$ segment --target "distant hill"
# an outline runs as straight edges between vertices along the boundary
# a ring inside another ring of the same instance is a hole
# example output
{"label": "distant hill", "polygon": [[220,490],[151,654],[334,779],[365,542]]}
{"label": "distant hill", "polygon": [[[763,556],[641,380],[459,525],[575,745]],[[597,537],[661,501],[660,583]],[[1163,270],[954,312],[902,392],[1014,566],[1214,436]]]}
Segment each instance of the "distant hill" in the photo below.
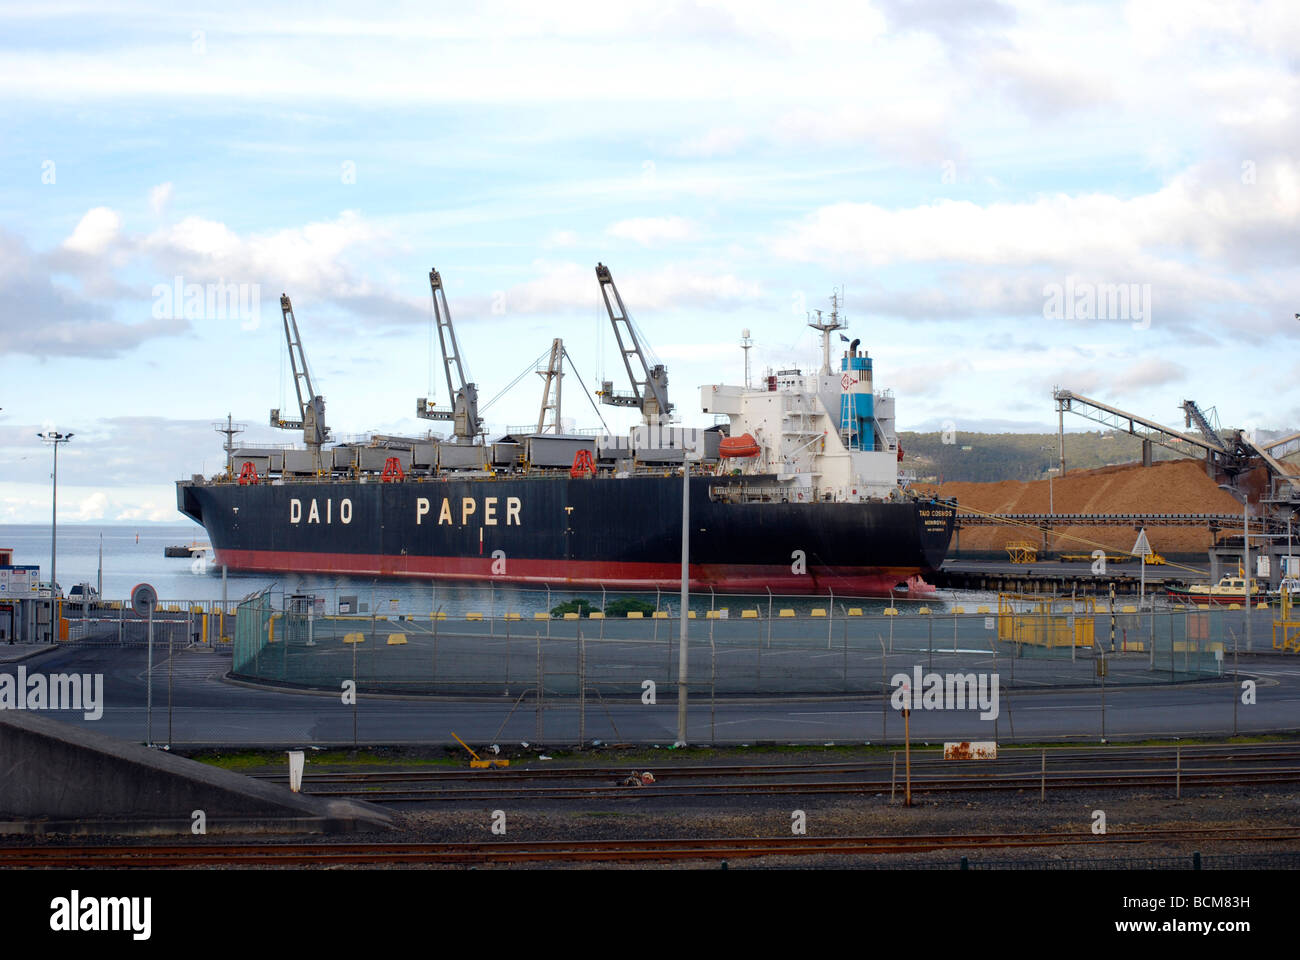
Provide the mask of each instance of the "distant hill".
{"label": "distant hill", "polygon": [[[1031,481],[1047,478],[1049,468],[1058,466],[1058,436],[1053,433],[1025,434],[1012,433],[990,434],[957,431],[946,444],[942,433],[900,432],[899,439],[905,454],[901,467],[914,472],[919,482],[995,482],[1008,480]],[[1098,431],[1065,434],[1065,457],[1067,470],[1089,469],[1140,461],[1142,444],[1140,439],[1121,432]],[[1180,459],[1173,451],[1154,444],[1153,459],[1159,461]]]}

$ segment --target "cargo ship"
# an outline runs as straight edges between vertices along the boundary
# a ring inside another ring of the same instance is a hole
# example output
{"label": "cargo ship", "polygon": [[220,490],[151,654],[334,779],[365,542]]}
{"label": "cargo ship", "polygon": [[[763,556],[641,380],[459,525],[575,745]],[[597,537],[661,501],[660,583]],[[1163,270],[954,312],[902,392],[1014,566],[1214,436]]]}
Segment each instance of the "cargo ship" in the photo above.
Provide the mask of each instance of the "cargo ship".
{"label": "cargo ship", "polygon": [[809,319],[822,338],[823,363],[816,373],[793,368],[767,372],[756,384],[702,386],[701,410],[717,421],[708,429],[685,428],[673,422],[665,367],[651,362],[607,266],[595,271],[633,390],[619,393],[608,380],[597,394],[603,404],[640,408],[643,423],[626,435],[561,433],[560,386],[568,356],[559,339],[552,344],[537,429],[516,430],[488,442],[477,409],[477,385],[466,381],[440,274],[429,272],[450,406],[441,410],[424,397],[416,401],[419,417],[452,423],[451,436],[373,436],[366,442],[330,443],[323,398],[315,393],[289,297],[280,300],[300,409],[296,420],[271,411],[272,425],[303,431],[304,449],[235,447],[233,428],[227,429],[227,471],[177,483],[178,509],[206,528],[218,564],[233,570],[652,589],[680,586],[684,499],[688,499],[690,588],[773,593],[918,594],[931,591],[924,578],[942,564],[952,534],[956,504],[913,495],[900,475],[892,393],[874,390],[872,360],[855,339],[832,358],[832,335],[843,328],[836,298],[828,316]]}

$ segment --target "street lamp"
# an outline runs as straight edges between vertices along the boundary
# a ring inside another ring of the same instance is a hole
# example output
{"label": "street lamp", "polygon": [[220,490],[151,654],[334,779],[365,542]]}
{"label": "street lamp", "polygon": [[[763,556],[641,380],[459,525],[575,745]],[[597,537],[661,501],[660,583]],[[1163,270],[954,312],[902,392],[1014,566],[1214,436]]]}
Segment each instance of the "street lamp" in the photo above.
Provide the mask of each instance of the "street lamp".
{"label": "street lamp", "polygon": [[38,437],[53,446],[52,524],[51,555],[51,570],[50,579],[52,600],[57,600],[55,593],[57,582],[56,574],[57,570],[57,455],[59,445],[70,441],[74,437],[73,433],[62,434],[55,431],[50,431],[46,433],[37,433]]}
{"label": "street lamp", "polygon": [[684,747],[687,742],[688,646],[689,572],[690,450],[683,436],[683,469],[681,548],[681,567],[679,649],[677,742]]}

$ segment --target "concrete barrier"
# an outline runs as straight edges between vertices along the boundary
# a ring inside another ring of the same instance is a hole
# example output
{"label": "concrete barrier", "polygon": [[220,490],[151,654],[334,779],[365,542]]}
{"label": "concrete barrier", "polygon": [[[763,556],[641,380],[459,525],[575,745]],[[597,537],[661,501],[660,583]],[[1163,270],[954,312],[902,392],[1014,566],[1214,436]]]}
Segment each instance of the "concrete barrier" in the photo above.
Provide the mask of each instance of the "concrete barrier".
{"label": "concrete barrier", "polygon": [[190,833],[194,811],[203,811],[207,832],[253,832],[276,831],[334,832],[391,827],[390,815],[374,805],[347,800],[327,800],[292,793],[287,787],[262,781],[27,712],[0,711],[0,833]]}

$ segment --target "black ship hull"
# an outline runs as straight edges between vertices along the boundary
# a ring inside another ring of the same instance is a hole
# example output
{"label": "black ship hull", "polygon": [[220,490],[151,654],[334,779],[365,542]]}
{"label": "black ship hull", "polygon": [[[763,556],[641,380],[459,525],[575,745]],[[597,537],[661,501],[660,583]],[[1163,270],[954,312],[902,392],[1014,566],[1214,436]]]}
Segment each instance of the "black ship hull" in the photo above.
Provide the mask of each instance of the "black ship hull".
{"label": "black ship hull", "polygon": [[[682,482],[679,476],[570,479],[567,475],[502,479],[437,479],[391,482],[178,483],[178,508],[206,528],[218,562],[234,570],[562,584],[632,589],[674,588],[680,584]],[[690,480],[690,581],[693,589],[788,593],[840,592],[867,596],[927,589],[922,579],[941,565],[952,533],[954,513],[951,504],[921,501],[853,503],[764,501],[737,496],[722,478],[702,476]]]}

